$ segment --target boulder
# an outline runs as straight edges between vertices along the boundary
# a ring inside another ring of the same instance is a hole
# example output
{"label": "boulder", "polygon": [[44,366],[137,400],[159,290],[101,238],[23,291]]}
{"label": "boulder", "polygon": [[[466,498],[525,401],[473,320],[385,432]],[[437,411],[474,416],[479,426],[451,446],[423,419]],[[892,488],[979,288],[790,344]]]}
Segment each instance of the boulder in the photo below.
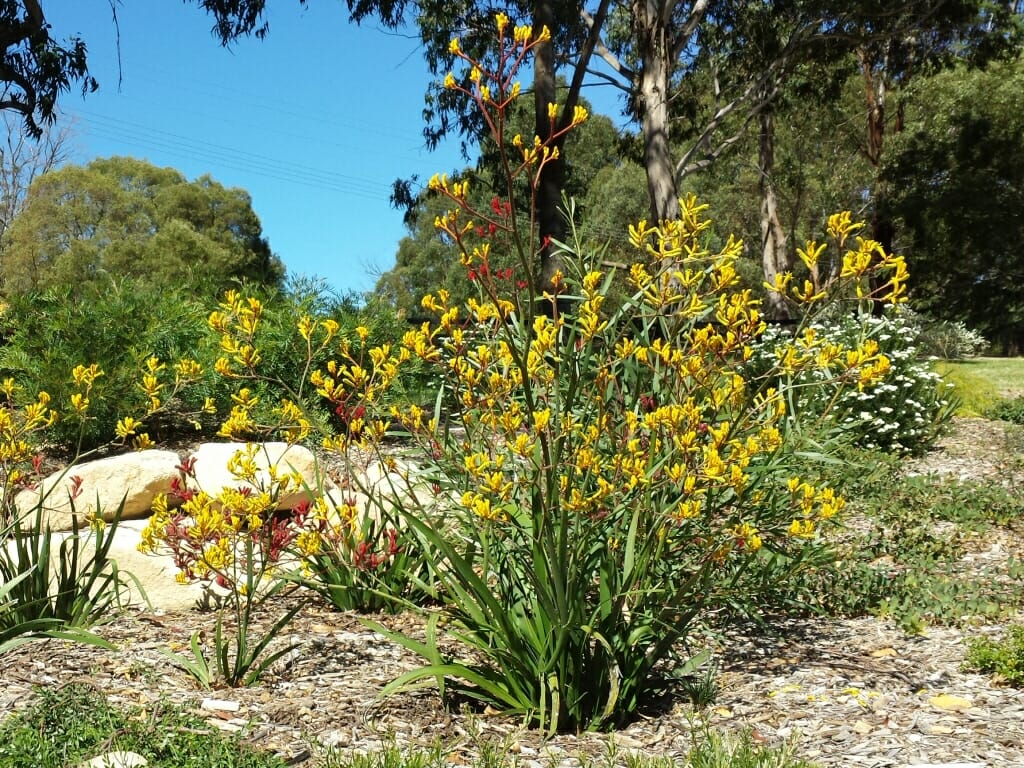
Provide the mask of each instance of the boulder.
{"label": "boulder", "polygon": [[154,498],[159,494],[170,492],[173,480],[179,476],[180,458],[175,452],[161,450],[145,450],[82,463],[49,476],[39,483],[35,489],[19,491],[14,498],[14,504],[21,514],[30,516],[42,500],[44,525],[48,525],[54,530],[72,530],[72,505],[70,497],[72,487],[81,479],[74,505],[80,521],[85,514],[101,514],[106,521],[111,520],[123,498],[122,519],[136,519],[149,516]]}
{"label": "boulder", "polygon": [[[298,472],[302,478],[303,486],[280,496],[276,507],[281,510],[291,509],[334,486],[326,472],[326,468],[319,464],[313,452],[303,446],[280,442],[258,443],[255,458],[258,470],[256,486],[265,486],[253,490],[267,490],[270,485],[269,468],[274,467],[279,474]],[[193,452],[195,480],[190,482],[211,496],[216,496],[223,488],[253,487],[252,483],[242,482],[228,471],[228,464],[238,452],[246,450],[246,445],[237,443],[205,443]]]}

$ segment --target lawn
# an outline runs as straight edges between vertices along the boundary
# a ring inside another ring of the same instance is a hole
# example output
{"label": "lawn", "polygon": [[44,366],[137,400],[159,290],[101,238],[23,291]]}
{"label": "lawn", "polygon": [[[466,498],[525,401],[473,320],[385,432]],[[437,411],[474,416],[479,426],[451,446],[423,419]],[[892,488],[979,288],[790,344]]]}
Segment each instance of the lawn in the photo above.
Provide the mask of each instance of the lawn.
{"label": "lawn", "polygon": [[981,416],[1001,400],[1024,396],[1024,358],[994,358],[983,357],[964,360],[935,362],[935,369],[946,381],[954,385],[954,391],[962,401],[957,413],[963,416]]}

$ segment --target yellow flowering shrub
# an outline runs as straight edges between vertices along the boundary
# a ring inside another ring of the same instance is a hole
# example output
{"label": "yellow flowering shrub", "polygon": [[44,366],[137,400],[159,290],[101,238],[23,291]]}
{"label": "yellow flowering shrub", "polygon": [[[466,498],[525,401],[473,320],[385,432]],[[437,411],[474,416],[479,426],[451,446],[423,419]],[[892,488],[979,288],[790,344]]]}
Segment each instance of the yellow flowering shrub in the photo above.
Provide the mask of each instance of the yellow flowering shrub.
{"label": "yellow flowering shrub", "polygon": [[[831,489],[809,485],[785,447],[786,401],[770,385],[780,374],[827,366],[830,384],[864,388],[885,377],[889,361],[871,344],[843,348],[802,332],[779,349],[773,370],[755,379],[743,374],[754,342],[766,329],[757,298],[739,287],[735,264],[743,244],[731,238],[717,251],[706,246],[711,223],[706,207],[692,197],[681,200],[679,220],[636,223],[628,233],[638,257],[626,276],[632,294],[612,311],[608,297],[612,279],[586,254],[557,243],[563,268],[542,288],[537,262],[543,246],[532,210],[518,211],[516,201],[497,197],[486,211],[471,208],[465,185],[437,175],[428,186],[453,206],[434,223],[460,249],[462,265],[475,274],[479,295],[460,307],[442,290],[421,302],[434,319],[408,331],[398,346],[371,347],[362,338],[342,342],[336,360],[311,375],[318,392],[351,417],[339,434],[325,438],[324,446],[350,458],[385,453],[384,437],[399,434],[418,446],[435,495],[450,504],[449,521],[439,527],[414,493],[398,498],[399,517],[433,555],[440,607],[430,625],[443,620],[488,661],[473,664],[444,656],[435,644],[393,635],[426,658],[425,666],[395,681],[389,691],[435,678],[444,692],[450,687],[551,730],[615,726],[633,715],[648,695],[659,667],[708,611],[725,605],[754,608],[765,563],[798,569],[803,553],[844,504]],[[467,82],[448,77],[445,86],[470,98],[484,114],[509,177],[508,190],[524,182],[534,195],[545,166],[557,157],[559,138],[588,117],[582,109],[559,123],[560,109],[550,105],[551,138],[505,137],[504,112],[520,91],[515,72],[547,30],[514,29],[499,16],[500,51],[494,68],[475,63],[454,40],[451,50],[471,68]],[[789,275],[772,287],[809,310],[846,297],[901,299],[906,265],[863,239],[842,258],[843,269],[829,284],[793,285]],[[431,368],[442,383],[442,393],[432,414],[416,403],[386,402],[385,394],[411,363]],[[526,283],[516,292],[489,263],[498,250],[511,252]],[[847,235],[857,227],[843,214],[829,224]],[[810,243],[801,258],[814,260],[823,250]]]}

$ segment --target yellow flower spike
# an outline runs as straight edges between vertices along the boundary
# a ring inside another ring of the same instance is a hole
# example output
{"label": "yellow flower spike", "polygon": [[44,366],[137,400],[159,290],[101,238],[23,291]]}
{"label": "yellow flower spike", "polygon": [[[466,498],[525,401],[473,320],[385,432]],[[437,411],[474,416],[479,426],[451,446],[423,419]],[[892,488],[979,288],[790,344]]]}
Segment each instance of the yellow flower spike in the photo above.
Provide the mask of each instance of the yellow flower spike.
{"label": "yellow flower spike", "polygon": [[815,531],[815,523],[809,519],[794,519],[788,528],[789,535],[798,538],[813,538]]}
{"label": "yellow flower spike", "polygon": [[858,231],[864,227],[864,222],[852,223],[852,215],[849,210],[829,216],[827,230],[830,236],[837,240],[841,247],[848,236],[854,232]]}
{"label": "yellow flower spike", "polygon": [[310,342],[312,337],[314,325],[312,318],[308,315],[303,315],[298,322],[297,328],[300,335],[306,342]]}
{"label": "yellow flower spike", "polygon": [[826,244],[817,244],[813,239],[806,242],[804,249],[797,248],[797,254],[802,261],[806,265],[808,269],[814,269],[821,255],[826,249]]}
{"label": "yellow flower spike", "polygon": [[[522,25],[514,27],[513,38],[516,45],[526,45],[530,43],[532,36],[532,27],[529,25]],[[545,26],[542,31],[547,31]],[[550,39],[550,34],[549,36],[545,39]],[[540,41],[541,37],[538,37],[538,41]]]}
{"label": "yellow flower spike", "polygon": [[547,111],[549,121],[553,122],[557,120],[559,109],[558,105],[556,103],[552,103],[548,102]]}
{"label": "yellow flower spike", "polygon": [[147,433],[139,433],[132,441],[132,448],[137,451],[147,450],[153,448],[155,444]]}
{"label": "yellow flower spike", "polygon": [[460,42],[459,38],[455,37],[450,42],[448,48],[449,53],[453,55],[459,55],[461,52]]}
{"label": "yellow flower spike", "polygon": [[70,401],[73,409],[80,414],[84,414],[88,409],[90,402],[89,398],[81,393],[75,393],[71,395]]}
{"label": "yellow flower spike", "polygon": [[589,113],[586,108],[577,105],[574,108],[573,118],[571,124],[572,127],[576,127],[580,125],[589,118]]}
{"label": "yellow flower spike", "polygon": [[320,325],[324,332],[326,337],[325,342],[330,341],[338,333],[340,326],[338,322],[332,319],[325,319],[320,322]]}
{"label": "yellow flower spike", "polygon": [[824,291],[816,291],[814,285],[809,280],[805,280],[802,288],[794,287],[791,292],[795,298],[802,303],[809,304],[826,299],[828,294]]}
{"label": "yellow flower spike", "polygon": [[259,397],[254,395],[249,388],[241,388],[237,394],[232,394],[231,399],[239,405],[245,408],[250,408],[256,405],[259,401]]}
{"label": "yellow flower spike", "polygon": [[546,409],[534,412],[533,417],[533,425],[535,431],[540,432],[547,429],[550,421],[551,413],[550,409]]}
{"label": "yellow flower spike", "polygon": [[479,84],[482,78],[482,72],[478,66],[474,65],[471,69],[470,74],[470,80],[475,84]]}
{"label": "yellow flower spike", "polygon": [[193,380],[201,376],[203,372],[202,365],[197,361],[190,358],[184,358],[175,364],[174,368],[177,381]]}
{"label": "yellow flower spike", "polygon": [[509,17],[500,11],[496,16],[495,21],[499,36],[504,36],[505,31],[509,23]]}
{"label": "yellow flower spike", "polygon": [[118,420],[115,429],[115,434],[123,440],[135,434],[138,427],[142,424],[132,417],[128,416]]}

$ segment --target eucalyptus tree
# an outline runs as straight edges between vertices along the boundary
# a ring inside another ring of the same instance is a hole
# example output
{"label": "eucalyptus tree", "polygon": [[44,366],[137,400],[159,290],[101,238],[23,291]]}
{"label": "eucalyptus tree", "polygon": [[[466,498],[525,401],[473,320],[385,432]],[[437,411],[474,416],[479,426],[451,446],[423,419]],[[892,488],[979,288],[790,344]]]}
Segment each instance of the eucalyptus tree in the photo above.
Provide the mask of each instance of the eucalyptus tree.
{"label": "eucalyptus tree", "polygon": [[205,294],[215,295],[239,278],[278,286],[285,272],[279,259],[271,251],[249,197],[244,190],[225,188],[207,175],[190,182],[176,169],[158,167],[133,158],[116,157],[95,160],[85,166],[67,165],[39,176],[31,185],[22,208],[8,229],[0,267],[4,293],[26,293],[64,285],[73,287],[108,277],[139,277],[160,285],[190,285]]}

